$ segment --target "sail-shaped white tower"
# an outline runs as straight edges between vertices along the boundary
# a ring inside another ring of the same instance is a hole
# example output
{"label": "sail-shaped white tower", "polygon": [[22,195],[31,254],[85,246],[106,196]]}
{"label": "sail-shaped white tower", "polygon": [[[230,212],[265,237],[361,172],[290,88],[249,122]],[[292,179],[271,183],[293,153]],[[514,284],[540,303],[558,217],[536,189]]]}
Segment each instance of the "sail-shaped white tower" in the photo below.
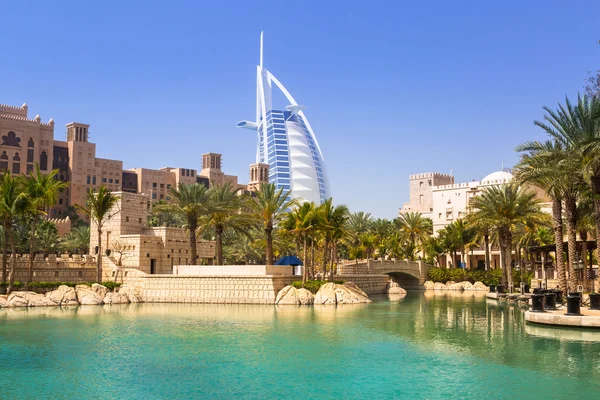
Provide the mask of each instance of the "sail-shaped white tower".
{"label": "sail-shaped white tower", "polygon": [[[323,156],[313,130],[304,113],[304,107],[298,104],[289,92],[273,74],[263,67],[263,35],[261,31],[260,42],[260,60],[257,69],[257,89],[256,122],[246,121],[240,121],[236,126],[253,130],[257,132],[257,150],[256,159],[257,163],[264,163],[269,165],[269,182],[274,183],[276,187],[291,191],[291,197],[314,202],[318,205],[331,196],[326,174]],[[273,86],[280,90],[289,102],[285,109],[279,109],[273,108],[272,99],[272,92]]]}

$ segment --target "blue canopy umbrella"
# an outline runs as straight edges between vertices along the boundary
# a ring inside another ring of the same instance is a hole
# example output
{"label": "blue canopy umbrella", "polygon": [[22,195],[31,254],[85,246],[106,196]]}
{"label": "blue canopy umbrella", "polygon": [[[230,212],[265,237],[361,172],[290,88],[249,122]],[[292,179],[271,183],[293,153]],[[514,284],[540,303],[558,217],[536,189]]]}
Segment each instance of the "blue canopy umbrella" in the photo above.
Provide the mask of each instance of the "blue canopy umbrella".
{"label": "blue canopy umbrella", "polygon": [[296,257],[294,256],[289,256],[289,255],[283,257],[276,262],[275,265],[283,265],[296,266],[303,265],[302,261]]}

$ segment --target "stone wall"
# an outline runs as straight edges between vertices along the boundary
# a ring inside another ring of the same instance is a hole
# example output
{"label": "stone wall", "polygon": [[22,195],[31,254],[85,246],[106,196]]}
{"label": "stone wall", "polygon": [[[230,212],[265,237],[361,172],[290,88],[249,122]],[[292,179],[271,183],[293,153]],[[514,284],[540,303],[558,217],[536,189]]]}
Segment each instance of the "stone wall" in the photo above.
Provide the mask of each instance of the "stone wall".
{"label": "stone wall", "polygon": [[[284,287],[295,281],[301,280],[300,276],[294,275],[250,276],[194,276],[146,274],[136,269],[130,268],[117,268],[111,269],[105,267],[104,274],[105,281],[113,281],[134,286],[139,292],[144,302],[197,303],[260,304],[274,304],[277,293]],[[349,275],[345,276],[335,276],[336,280],[352,281],[369,295],[386,293],[389,277],[382,275]]]}
{"label": "stone wall", "polygon": [[[51,255],[45,258],[40,254],[35,256],[33,266],[33,282],[92,282],[96,281],[96,266],[94,258],[90,256],[81,256],[75,255],[69,258],[68,255],[59,256]],[[15,281],[25,282],[28,277],[29,260],[28,255],[17,255],[15,274]],[[7,268],[10,272],[11,260],[9,256]]]}

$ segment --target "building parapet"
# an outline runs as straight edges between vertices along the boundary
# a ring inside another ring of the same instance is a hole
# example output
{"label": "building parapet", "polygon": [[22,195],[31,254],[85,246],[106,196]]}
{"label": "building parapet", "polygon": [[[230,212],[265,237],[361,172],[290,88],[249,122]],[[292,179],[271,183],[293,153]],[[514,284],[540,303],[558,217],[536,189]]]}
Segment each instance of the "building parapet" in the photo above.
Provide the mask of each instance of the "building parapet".
{"label": "building parapet", "polygon": [[26,103],[24,103],[21,107],[4,104],[0,104],[0,113],[6,113],[15,114],[26,118],[27,116],[28,107]]}
{"label": "building parapet", "polygon": [[32,119],[23,116],[8,114],[4,114],[0,113],[0,118],[4,119],[9,120],[24,122],[28,124],[33,124],[38,125],[42,127],[53,129],[54,123],[53,119],[51,119],[46,123],[41,121],[39,115]]}
{"label": "building parapet", "polygon": [[452,179],[455,177],[453,176],[454,175],[435,172],[428,172],[430,173],[413,174],[409,176],[410,180],[421,179],[437,177],[442,178]]}
{"label": "building parapet", "polygon": [[464,188],[475,188],[479,186],[481,182],[477,181],[472,181],[474,182],[457,183],[459,184],[444,185],[434,186],[432,190],[434,191],[443,190],[453,189]]}

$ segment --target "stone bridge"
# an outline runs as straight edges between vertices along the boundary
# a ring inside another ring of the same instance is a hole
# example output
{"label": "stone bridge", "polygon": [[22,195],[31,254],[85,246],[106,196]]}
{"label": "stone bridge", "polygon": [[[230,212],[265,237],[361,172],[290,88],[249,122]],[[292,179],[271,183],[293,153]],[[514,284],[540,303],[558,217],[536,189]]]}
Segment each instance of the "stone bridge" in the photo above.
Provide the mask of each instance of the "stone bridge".
{"label": "stone bridge", "polygon": [[432,266],[421,261],[395,260],[359,260],[357,261],[347,261],[339,266],[339,275],[388,275],[403,288],[408,289],[423,289],[423,285],[428,278],[428,274],[429,270]]}

